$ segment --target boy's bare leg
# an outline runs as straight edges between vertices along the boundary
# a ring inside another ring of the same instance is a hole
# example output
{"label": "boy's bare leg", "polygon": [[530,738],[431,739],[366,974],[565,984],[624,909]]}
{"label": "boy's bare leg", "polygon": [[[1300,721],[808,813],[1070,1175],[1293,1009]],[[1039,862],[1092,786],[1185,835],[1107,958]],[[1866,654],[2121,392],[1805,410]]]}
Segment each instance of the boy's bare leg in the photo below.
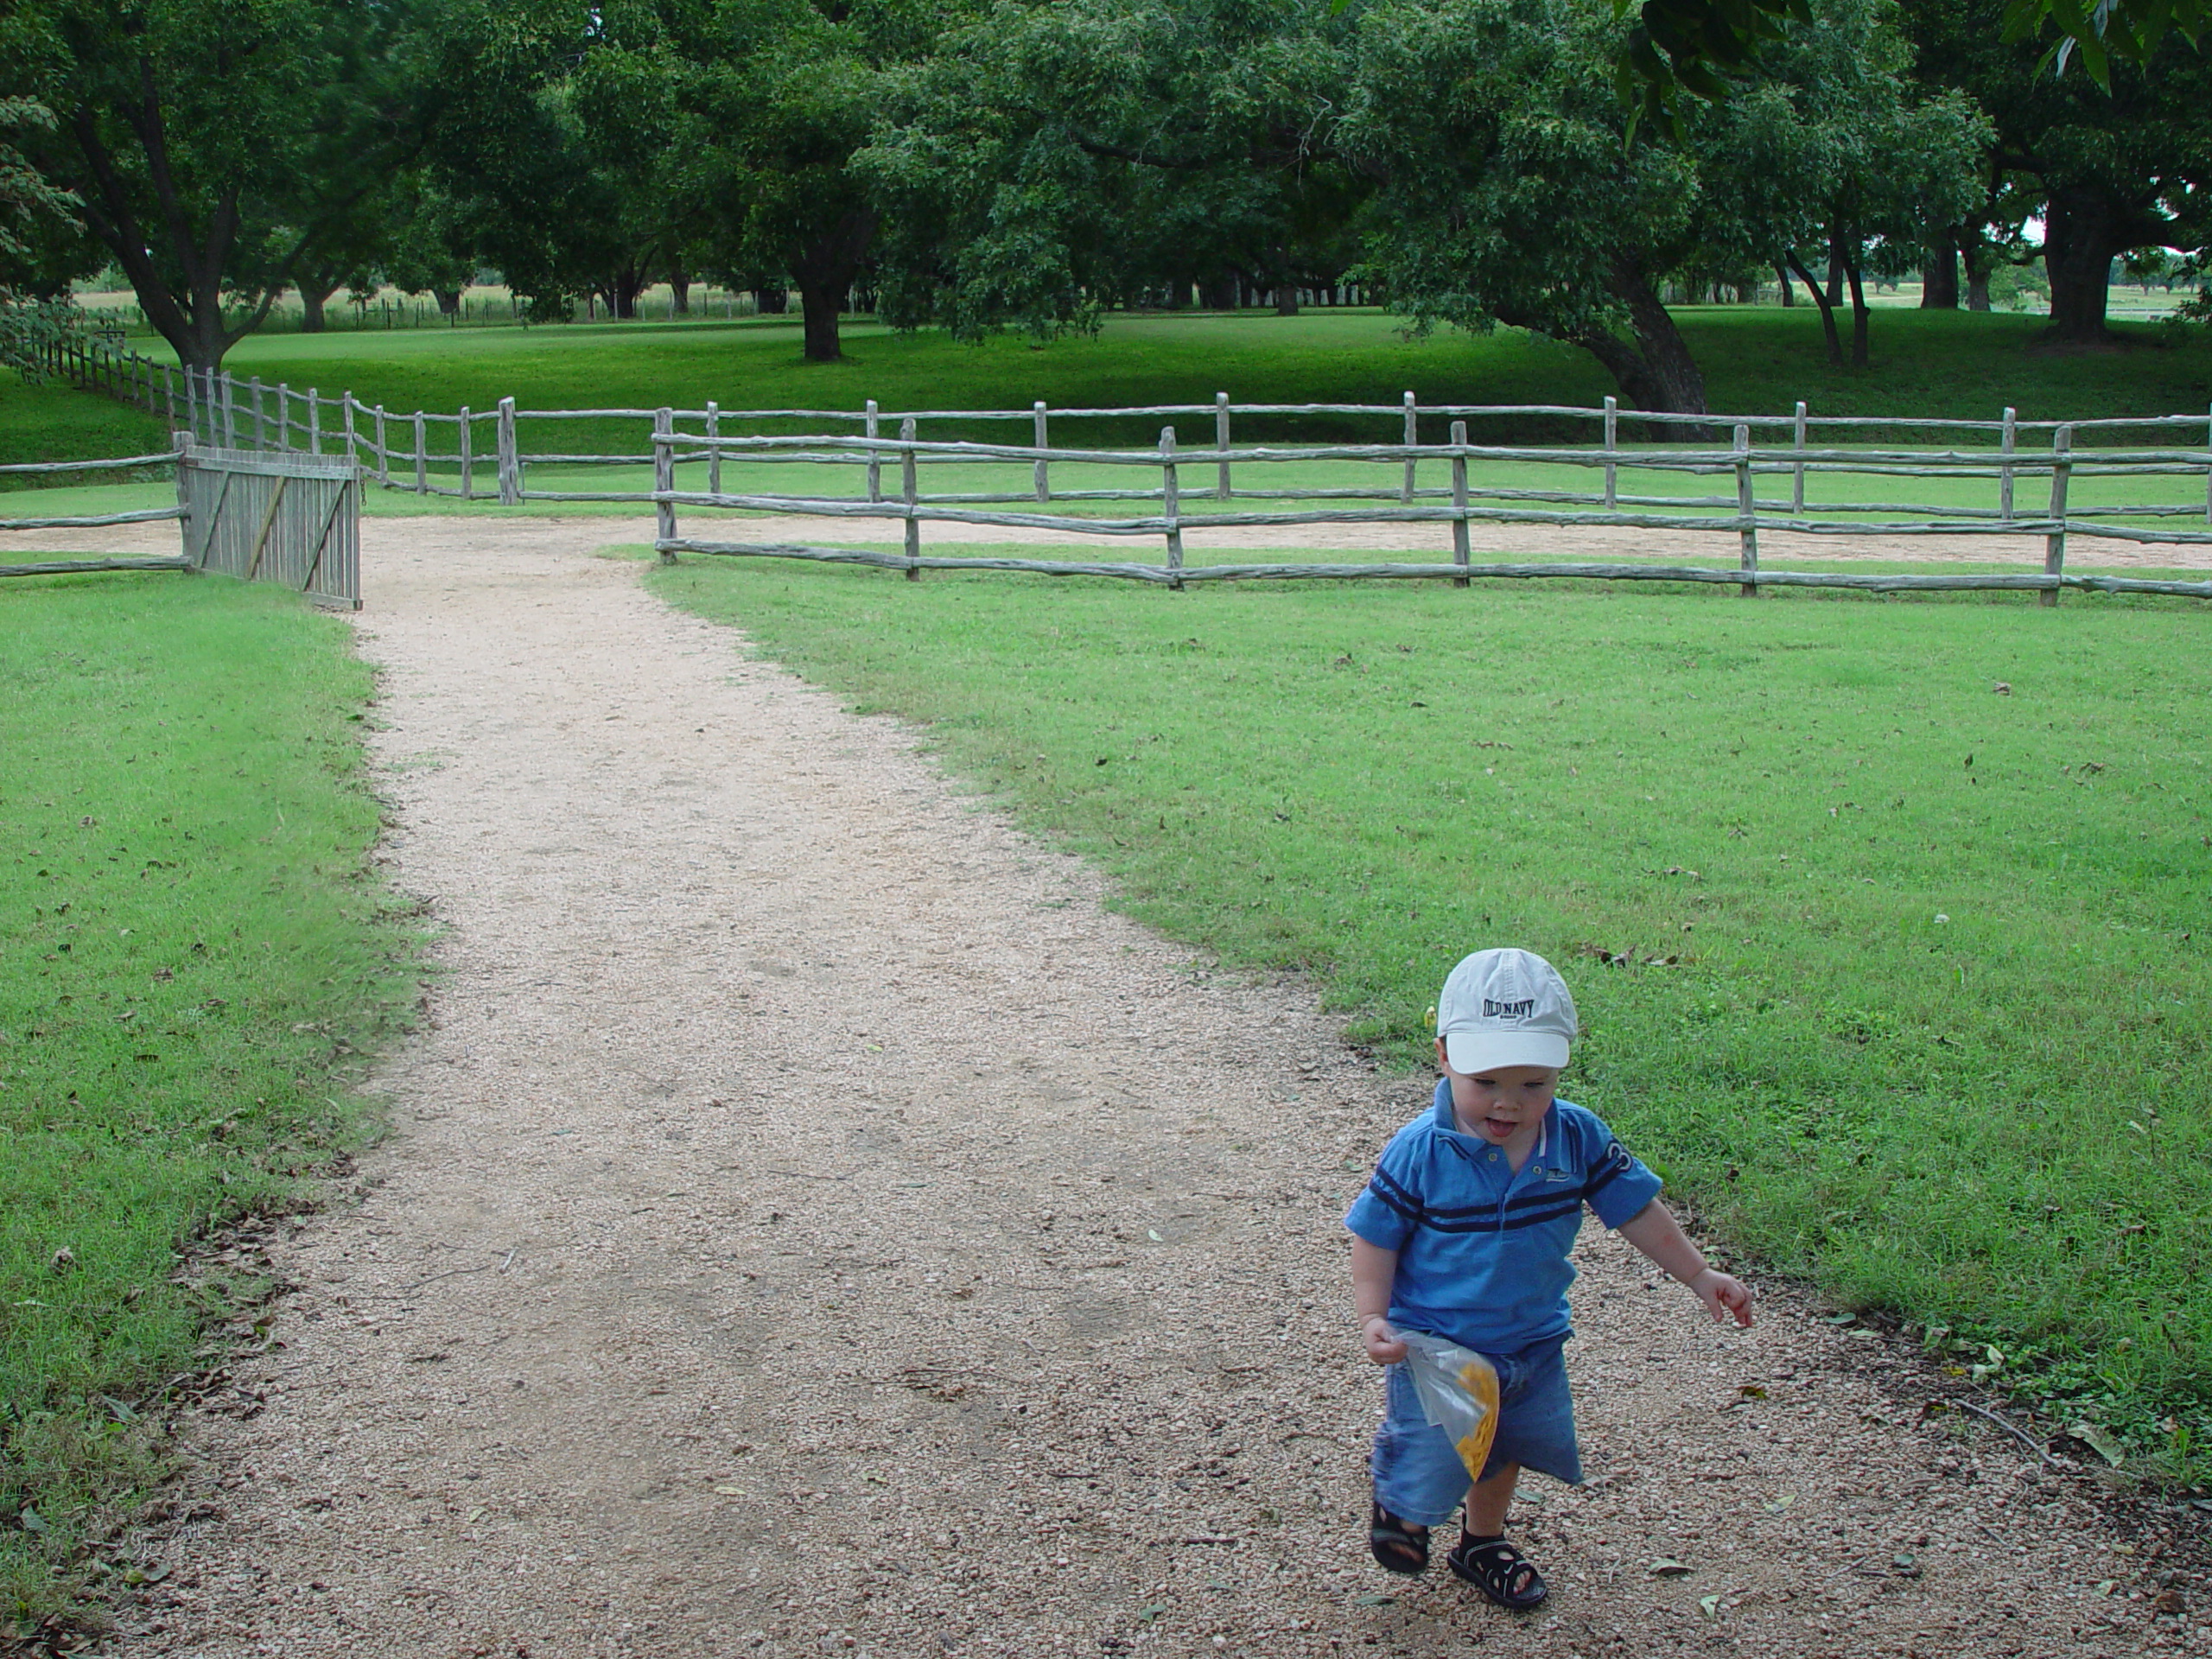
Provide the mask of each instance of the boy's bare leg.
{"label": "boy's bare leg", "polygon": [[1503,1535],[1506,1517],[1522,1468],[1519,1465],[1505,1464],[1472,1486],[1466,1499],[1465,1529],[1470,1536],[1495,1537]]}

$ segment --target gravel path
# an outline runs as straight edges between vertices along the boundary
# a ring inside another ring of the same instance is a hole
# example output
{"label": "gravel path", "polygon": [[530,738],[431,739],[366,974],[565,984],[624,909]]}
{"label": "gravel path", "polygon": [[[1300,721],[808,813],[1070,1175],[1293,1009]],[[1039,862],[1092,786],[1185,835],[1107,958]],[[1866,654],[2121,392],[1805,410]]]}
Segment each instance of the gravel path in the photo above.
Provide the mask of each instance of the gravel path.
{"label": "gravel path", "polygon": [[137,1655],[679,1659],[736,1655],[2112,1655],[2212,1637],[2152,1608],[2175,1560],[2151,1510],[2113,1514],[2080,1471],[2047,1468],[1979,1421],[1920,1409],[1937,1385],[1912,1355],[1772,1290],[1751,1333],[1716,1331],[1611,1237],[1587,1237],[1573,1364],[1590,1486],[1533,1484],[1516,1523],[1555,1586],[1548,1609],[1516,1621],[1446,1575],[1394,1580],[1367,1560],[1363,1455],[1380,1394],[1351,1332],[1339,1215],[1382,1140],[1427,1098],[1426,1080],[1381,1077],[1339,1046],[1304,985],[1241,983],[1103,909],[1102,881],[947,785],[898,724],[861,718],[641,591],[637,563],[590,556],[621,524],[410,519],[365,524],[361,647],[385,671],[376,751],[394,811],[391,872],[445,924],[430,1027],[384,1068],[395,1132],[361,1166],[356,1202],[258,1244],[293,1290],[274,1306],[274,1351],[233,1364],[229,1393],[184,1425],[191,1465],[162,1545],[173,1573],[130,1606],[111,1651]]}

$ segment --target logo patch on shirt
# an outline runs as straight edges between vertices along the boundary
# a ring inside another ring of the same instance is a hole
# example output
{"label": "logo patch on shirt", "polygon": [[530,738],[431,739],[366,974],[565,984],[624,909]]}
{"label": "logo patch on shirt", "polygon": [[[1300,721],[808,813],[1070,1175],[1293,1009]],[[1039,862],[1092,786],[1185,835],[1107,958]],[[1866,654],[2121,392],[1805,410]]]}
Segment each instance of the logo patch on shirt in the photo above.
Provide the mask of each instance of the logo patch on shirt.
{"label": "logo patch on shirt", "polygon": [[1486,997],[1483,1001],[1483,1016],[1487,1019],[1524,1019],[1533,1013],[1536,1003],[1533,997],[1509,1002],[1500,1001]]}

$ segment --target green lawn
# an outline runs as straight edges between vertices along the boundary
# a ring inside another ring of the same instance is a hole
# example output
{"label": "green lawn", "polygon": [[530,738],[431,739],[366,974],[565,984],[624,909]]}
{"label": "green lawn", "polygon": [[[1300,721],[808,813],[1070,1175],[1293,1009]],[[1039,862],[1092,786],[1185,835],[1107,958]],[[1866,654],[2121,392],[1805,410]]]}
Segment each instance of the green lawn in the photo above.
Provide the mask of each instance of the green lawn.
{"label": "green lawn", "polygon": [[651,577],[670,601],[741,626],[755,647],[871,709],[926,721],[950,764],[1116,874],[1135,913],[1238,964],[1312,969],[1357,1040],[1420,1065],[1425,1010],[1451,961],[1479,944],[1516,942],[1551,955],[1571,977],[1586,1022],[1567,1092],[1612,1118],[1718,1236],[1764,1268],[1808,1274],[1842,1302],[1998,1346],[2007,1378],[2120,1428],[2138,1452],[2177,1459],[2187,1444],[2155,1426],[2172,1409],[2204,1444],[2212,1331],[2212,1171],[2203,1007],[2212,989],[2202,904],[2212,684],[2201,607],[2070,599],[2054,611],[2012,598],[1916,603],[1610,588],[1242,587],[1176,594],[1099,584],[690,562]]}
{"label": "green lawn", "polygon": [[[397,413],[492,408],[510,394],[525,409],[695,407],[858,409],[871,397],[890,410],[1100,406],[1210,402],[1218,390],[1242,402],[1395,404],[1408,389],[1427,402],[1596,404],[1614,387],[1585,352],[1509,330],[1477,337],[1446,330],[1421,341],[1402,339],[1398,321],[1378,312],[1310,310],[1293,320],[1262,314],[1112,316],[1100,336],[1038,345],[1011,334],[969,346],[932,333],[900,336],[864,320],[848,320],[843,362],[804,363],[797,321],[764,320],[253,337],[226,359],[232,373],[334,394],[345,390]],[[1684,308],[1680,321],[1706,372],[1712,409],[1733,413],[1787,414],[1800,397],[1818,415],[1914,414],[1995,419],[2009,402],[2027,419],[2196,412],[2212,404],[2212,340],[2202,329],[2176,337],[2152,325],[2122,326],[2136,349],[2107,353],[2050,353],[2035,346],[2043,319],[1961,313],[1885,312],[1874,321],[1874,368],[1860,372],[1827,367],[1811,308]],[[1250,433],[1389,438],[1365,422],[1259,423]],[[1087,435],[1150,442],[1161,422],[1140,420]],[[1183,441],[1210,441],[1211,423]]]}
{"label": "green lawn", "polygon": [[363,779],[358,732],[372,686],[345,626],[282,591],[215,578],[115,575],[12,579],[0,594],[0,903],[11,948],[0,959],[0,1515],[31,1519],[0,1528],[0,1633],[56,1610],[84,1583],[131,1491],[157,1471],[160,1399],[210,1325],[251,1305],[255,1287],[223,1268],[175,1283],[184,1250],[238,1217],[285,1209],[361,1131],[361,1107],[348,1090],[359,1058],[414,996],[411,944],[366,862],[379,814]]}
{"label": "green lawn", "polygon": [[[164,422],[106,397],[76,391],[55,380],[38,386],[28,385],[15,371],[0,367],[0,464],[125,456],[168,450],[171,442]],[[0,490],[30,487],[29,480],[0,474]]]}

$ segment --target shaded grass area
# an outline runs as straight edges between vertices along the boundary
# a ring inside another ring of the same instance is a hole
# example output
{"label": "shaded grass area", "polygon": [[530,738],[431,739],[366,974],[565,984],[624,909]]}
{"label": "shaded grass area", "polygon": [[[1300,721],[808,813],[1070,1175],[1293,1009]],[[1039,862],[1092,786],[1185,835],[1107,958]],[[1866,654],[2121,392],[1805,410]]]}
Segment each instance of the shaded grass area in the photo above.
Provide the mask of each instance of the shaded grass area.
{"label": "shaded grass area", "polygon": [[869,709],[925,721],[954,768],[1116,874],[1134,913],[1238,963],[1314,971],[1357,1041],[1420,1065],[1425,1010],[1452,961],[1483,944],[1521,943],[1560,963],[1581,1001],[1586,1032],[1565,1091],[1613,1120],[1716,1234],[1764,1267],[1810,1276],[1849,1307],[1891,1312],[2011,1384],[2116,1427],[2136,1451],[2185,1465],[2207,1429],[2212,1179],[2202,1004],[2210,989],[2199,890],[2208,834],[2205,618],[2187,606],[2070,598],[2055,611],[2009,597],[1908,603],[1796,594],[1751,602],[1670,588],[1237,587],[1176,594],[1097,584],[688,563],[649,578],[670,601],[742,626],[760,650]]}
{"label": "shaded grass area", "polygon": [[[13,370],[0,368],[0,464],[113,457],[168,450],[171,442],[165,423],[103,396],[76,391],[56,380],[30,386]],[[0,475],[0,491],[35,486],[35,482],[18,476]]]}
{"label": "shaded grass area", "polygon": [[0,1615],[32,1621],[56,1611],[102,1567],[95,1553],[159,1460],[152,1415],[212,1322],[239,1315],[264,1293],[253,1279],[222,1268],[181,1274],[190,1246],[246,1216],[283,1211],[365,1130],[364,1106],[349,1090],[360,1050],[400,1018],[414,991],[411,938],[365,862],[379,813],[363,781],[358,730],[372,686],[343,626],[280,591],[212,578],[125,575],[12,581],[0,658],[0,904],[10,947],[0,959]]}
{"label": "shaded grass area", "polygon": [[[1012,335],[965,346],[934,332],[899,336],[868,321],[848,319],[842,362],[810,365],[801,356],[798,325],[779,320],[576,326],[534,329],[254,336],[232,351],[226,365],[236,374],[333,394],[346,390],[394,413],[493,409],[504,395],[527,409],[694,407],[858,409],[871,397],[888,410],[1057,407],[1211,402],[1218,391],[1240,402],[1395,404],[1408,389],[1427,402],[1595,404],[1615,388],[1585,352],[1514,331],[1404,339],[1399,320],[1375,311],[1311,310],[1292,320],[1255,314],[1113,315],[1099,336],[1040,346]],[[1705,370],[1712,409],[1732,413],[1786,415],[1801,397],[1818,414],[1914,414],[1995,419],[2009,402],[2027,419],[2195,412],[2212,399],[2212,338],[2120,324],[2131,350],[2058,354],[2037,347],[2043,319],[1961,313],[1886,311],[1875,321],[1873,368],[1861,372],[1828,367],[1811,307],[1681,308],[1680,324]],[[1392,440],[1372,419],[1239,417],[1239,435]],[[1135,442],[1156,439],[1160,420],[1062,423],[1087,438]],[[1588,425],[1520,422],[1474,436],[1591,439]],[[553,428],[524,426],[524,448],[554,449]],[[1179,432],[1185,444],[1211,438],[1210,421]],[[962,433],[976,438],[1021,431],[994,424]],[[449,426],[433,436],[440,449],[454,445]]]}

